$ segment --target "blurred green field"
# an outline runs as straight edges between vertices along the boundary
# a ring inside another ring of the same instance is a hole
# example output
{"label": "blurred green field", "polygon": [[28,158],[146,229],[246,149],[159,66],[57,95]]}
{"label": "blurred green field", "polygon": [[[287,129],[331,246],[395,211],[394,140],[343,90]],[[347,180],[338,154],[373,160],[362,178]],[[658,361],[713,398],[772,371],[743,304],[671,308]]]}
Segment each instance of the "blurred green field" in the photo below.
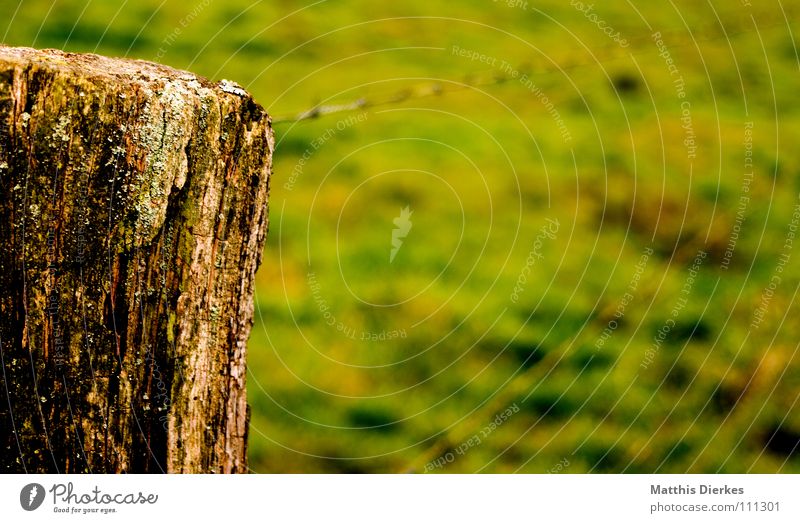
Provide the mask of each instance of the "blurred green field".
{"label": "blurred green field", "polygon": [[[250,463],[253,472],[546,472],[565,462],[564,472],[800,472],[800,325],[795,300],[800,282],[800,246],[791,240],[800,187],[800,78],[795,5],[766,1],[750,7],[737,2],[607,3],[594,6],[595,19],[566,1],[520,2],[408,0],[400,3],[206,0],[115,2],[7,0],[4,43],[155,60],[216,79],[233,79],[246,88],[274,115],[292,115],[315,104],[378,98],[436,83],[447,91],[466,80],[507,73],[507,81],[296,123],[275,124],[277,144],[270,208],[270,234],[258,278],[256,320],[249,347]],[[406,206],[412,211],[410,229],[391,263],[393,221]],[[658,31],[678,73],[671,73],[652,34]],[[622,48],[597,25],[600,19],[630,42]],[[519,410],[491,427],[496,416],[514,404]],[[503,64],[531,77],[536,92]],[[539,91],[564,120],[560,126]],[[699,251],[706,254],[696,271],[691,270]]]}

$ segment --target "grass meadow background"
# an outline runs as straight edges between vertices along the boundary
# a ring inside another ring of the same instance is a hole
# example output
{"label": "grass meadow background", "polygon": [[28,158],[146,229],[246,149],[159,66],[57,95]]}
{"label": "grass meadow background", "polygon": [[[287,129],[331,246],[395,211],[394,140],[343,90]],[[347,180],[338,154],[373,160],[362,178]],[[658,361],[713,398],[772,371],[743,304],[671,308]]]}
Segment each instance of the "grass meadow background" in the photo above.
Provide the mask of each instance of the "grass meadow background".
{"label": "grass meadow background", "polygon": [[800,325],[796,300],[800,276],[800,241],[794,238],[800,217],[800,117],[797,7],[793,2],[687,1],[644,3],[618,0],[589,6],[573,1],[292,1],[210,0],[111,2],[94,0],[3,0],[3,43],[154,60],[217,80],[232,79],[248,89],[273,117],[291,116],[317,104],[341,104],[360,99],[391,102],[301,122],[277,122],[269,236],[257,282],[256,319],[249,346],[250,466],[254,472],[800,472]]}

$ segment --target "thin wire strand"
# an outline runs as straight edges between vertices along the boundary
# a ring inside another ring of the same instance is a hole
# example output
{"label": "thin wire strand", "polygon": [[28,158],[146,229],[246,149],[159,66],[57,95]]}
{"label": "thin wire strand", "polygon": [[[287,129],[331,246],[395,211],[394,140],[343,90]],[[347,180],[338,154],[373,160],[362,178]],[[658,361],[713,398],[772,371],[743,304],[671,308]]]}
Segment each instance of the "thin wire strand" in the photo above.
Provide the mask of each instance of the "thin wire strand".
{"label": "thin wire strand", "polygon": [[[416,84],[376,98],[361,97],[349,102],[334,104],[316,104],[309,108],[298,113],[281,115],[272,119],[272,124],[296,123],[344,112],[349,112],[389,105],[396,105],[407,101],[449,94],[470,89],[499,85],[515,79],[513,73],[529,75],[543,75],[572,70],[600,63],[606,63],[629,56],[620,46],[608,46],[593,52],[591,59],[586,58],[534,69],[529,62],[521,64],[514,70],[493,70],[480,73],[469,73],[462,76],[460,80],[446,80]],[[752,28],[745,29],[747,22],[752,23],[752,19],[743,20],[738,31],[721,31],[722,27],[717,24],[708,26],[704,34],[717,33],[713,36],[696,39],[697,42],[708,42],[724,39],[728,39],[754,33]],[[786,27],[786,20],[758,27],[757,30],[762,31]],[[653,39],[651,34],[629,38],[630,43],[641,43]],[[686,30],[673,30],[669,32],[661,32],[662,38],[670,38],[684,34]],[[675,48],[694,45],[695,41],[684,41],[670,45]],[[656,51],[654,47],[646,50],[647,54]]]}

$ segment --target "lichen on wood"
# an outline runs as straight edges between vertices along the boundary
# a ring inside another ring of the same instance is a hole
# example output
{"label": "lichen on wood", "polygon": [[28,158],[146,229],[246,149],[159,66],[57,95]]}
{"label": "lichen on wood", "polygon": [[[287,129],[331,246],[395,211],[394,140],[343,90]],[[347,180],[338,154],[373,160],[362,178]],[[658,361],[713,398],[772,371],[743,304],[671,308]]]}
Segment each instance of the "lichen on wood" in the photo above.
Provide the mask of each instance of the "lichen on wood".
{"label": "lichen on wood", "polygon": [[252,323],[254,278],[267,231],[267,204],[273,140],[269,117],[247,92],[229,81],[214,83],[195,75],[148,62],[0,46],[0,341],[3,389],[9,400],[0,402],[1,467],[7,472],[246,472],[247,408],[245,392],[246,343]]}

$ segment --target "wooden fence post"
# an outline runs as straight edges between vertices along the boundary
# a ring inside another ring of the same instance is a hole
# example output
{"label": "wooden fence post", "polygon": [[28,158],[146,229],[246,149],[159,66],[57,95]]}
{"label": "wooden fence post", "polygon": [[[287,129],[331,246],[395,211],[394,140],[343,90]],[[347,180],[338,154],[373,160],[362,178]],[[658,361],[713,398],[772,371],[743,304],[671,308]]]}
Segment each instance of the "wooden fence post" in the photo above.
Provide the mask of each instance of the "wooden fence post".
{"label": "wooden fence post", "polygon": [[248,413],[245,391],[245,347],[252,323],[254,275],[260,261],[268,224],[267,201],[274,141],[269,117],[248,93],[232,82],[212,83],[195,75],[148,62],[0,46],[0,353],[2,368],[0,395],[0,471],[9,472],[245,472]]}

